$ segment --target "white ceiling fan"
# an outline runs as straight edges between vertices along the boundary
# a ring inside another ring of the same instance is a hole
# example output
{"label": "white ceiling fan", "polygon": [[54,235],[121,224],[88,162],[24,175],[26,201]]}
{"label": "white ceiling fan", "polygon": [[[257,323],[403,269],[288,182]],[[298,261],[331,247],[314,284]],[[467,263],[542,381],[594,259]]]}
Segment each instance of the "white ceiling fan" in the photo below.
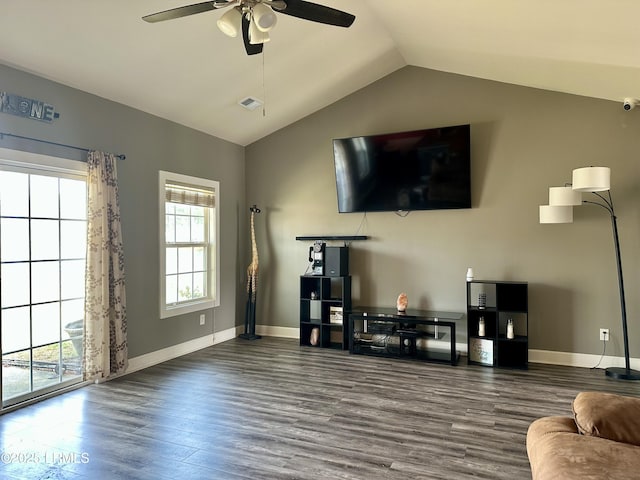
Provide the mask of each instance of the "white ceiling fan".
{"label": "white ceiling fan", "polygon": [[356,16],[333,8],[302,0],[214,0],[180,7],[144,16],[143,20],[152,23],[179,18],[222,8],[233,7],[217,21],[218,28],[224,33],[232,37],[236,37],[239,31],[242,31],[246,54],[251,55],[262,53],[264,42],[269,41],[269,31],[276,25],[277,19],[276,12],[311,21],[335,26],[348,27],[354,22]]}

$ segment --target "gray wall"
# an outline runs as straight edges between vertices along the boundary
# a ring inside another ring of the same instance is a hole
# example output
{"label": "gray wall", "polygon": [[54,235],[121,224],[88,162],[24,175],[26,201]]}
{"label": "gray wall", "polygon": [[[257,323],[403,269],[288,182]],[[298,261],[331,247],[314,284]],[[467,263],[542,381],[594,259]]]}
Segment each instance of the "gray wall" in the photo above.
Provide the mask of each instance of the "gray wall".
{"label": "gray wall", "polygon": [[[611,166],[613,193],[619,220],[626,287],[632,357],[640,357],[639,181],[640,111],[623,112],[620,104],[407,67],[318,112],[245,148],[241,147],[109,101],[0,65],[0,90],[45,100],[62,114],[52,125],[0,114],[0,131],[125,154],[128,159],[118,164],[126,260],[130,354],[134,357],[240,324],[244,314],[244,269],[249,261],[247,206],[256,203],[263,209],[255,220],[261,261],[257,321],[263,325],[298,327],[298,276],[305,272],[308,243],[295,241],[296,235],[361,233],[371,236],[371,240],[352,243],[351,254],[355,304],[393,305],[399,292],[406,291],[412,307],[462,311],[465,307],[465,271],[471,265],[479,278],[530,281],[530,348],[599,354],[598,327],[609,327],[613,335],[606,354],[622,354],[617,282],[609,218],[597,207],[578,207],[572,225],[538,225],[538,205],[547,203],[547,187],[570,181],[572,168],[588,165]],[[389,213],[353,214],[337,214],[331,138],[459,124],[472,124],[473,206],[472,210],[413,212],[405,219]],[[160,320],[158,313],[157,171],[162,169],[221,181],[222,306],[207,312],[207,324],[200,328],[196,314]],[[14,148],[18,144],[5,138],[0,146]],[[40,153],[52,153],[50,147],[42,146]]]}
{"label": "gray wall", "polygon": [[[471,265],[477,278],[528,281],[530,285],[530,348],[556,351],[601,354],[598,328],[610,328],[612,340],[607,347],[607,355],[623,355],[616,268],[609,216],[602,208],[583,206],[575,209],[573,225],[539,225],[537,206],[548,203],[548,188],[571,180],[571,171],[579,166],[600,165],[612,167],[612,190],[619,220],[632,356],[640,357],[640,260],[639,255],[640,111],[624,112],[619,103],[533,89],[412,67],[406,67],[334,104],[247,147],[247,204],[257,203],[263,209],[256,226],[261,258],[258,324],[293,327],[298,325],[298,277],[306,271],[308,242],[295,241],[295,236],[318,234],[345,235],[366,234],[372,239],[350,245],[355,304],[394,306],[398,293],[407,292],[411,307],[459,311],[465,310],[465,271]],[[472,210],[413,212],[405,218],[384,213],[350,214],[338,214],[333,166],[332,138],[470,123],[472,127]]]}
{"label": "gray wall", "polygon": [[[238,237],[246,228],[244,148],[236,145],[119,104],[7,67],[0,65],[0,90],[44,101],[55,106],[62,116],[51,125],[0,113],[0,131],[67,144],[126,154],[127,159],[118,163],[118,170],[127,288],[127,303],[130,358],[236,326],[238,311],[238,287],[243,281],[238,272]],[[197,313],[161,320],[159,316],[158,221],[158,170],[166,170],[220,181],[221,200],[221,306],[206,312],[206,326],[200,326]],[[62,154],[63,150],[41,145],[20,144],[5,137],[0,143],[0,147],[28,149],[37,153]],[[63,151],[70,158],[79,158],[76,151]]]}

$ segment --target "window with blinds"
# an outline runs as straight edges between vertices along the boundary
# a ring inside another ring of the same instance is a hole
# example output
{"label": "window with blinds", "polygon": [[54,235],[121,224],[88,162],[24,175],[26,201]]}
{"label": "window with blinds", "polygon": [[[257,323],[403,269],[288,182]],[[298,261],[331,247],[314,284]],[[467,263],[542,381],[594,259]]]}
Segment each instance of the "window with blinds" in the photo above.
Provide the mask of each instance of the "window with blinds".
{"label": "window with blinds", "polygon": [[218,304],[218,244],[219,222],[218,218],[219,186],[215,181],[161,171],[159,187],[160,192],[161,228],[161,284],[160,289],[162,318],[206,309]]}

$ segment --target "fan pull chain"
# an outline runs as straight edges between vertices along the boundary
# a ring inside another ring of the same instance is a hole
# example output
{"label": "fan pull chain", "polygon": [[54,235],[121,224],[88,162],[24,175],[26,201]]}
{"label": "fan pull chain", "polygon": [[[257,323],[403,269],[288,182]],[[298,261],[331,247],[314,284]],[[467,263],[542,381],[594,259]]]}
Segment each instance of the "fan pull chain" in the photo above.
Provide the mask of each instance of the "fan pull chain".
{"label": "fan pull chain", "polygon": [[262,108],[263,117],[266,117],[266,99],[265,78],[265,52],[266,48],[264,48],[264,44],[263,43],[262,60],[262,79],[263,101],[263,110]]}

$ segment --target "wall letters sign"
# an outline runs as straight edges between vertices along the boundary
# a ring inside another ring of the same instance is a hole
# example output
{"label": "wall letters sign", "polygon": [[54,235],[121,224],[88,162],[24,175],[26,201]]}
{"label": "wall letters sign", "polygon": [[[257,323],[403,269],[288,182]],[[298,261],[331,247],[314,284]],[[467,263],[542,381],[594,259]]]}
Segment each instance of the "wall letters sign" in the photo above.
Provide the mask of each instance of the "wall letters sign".
{"label": "wall letters sign", "polygon": [[0,92],[0,112],[50,123],[56,118],[59,118],[59,113],[55,112],[55,108],[51,105],[42,101],[28,98],[5,92]]}

